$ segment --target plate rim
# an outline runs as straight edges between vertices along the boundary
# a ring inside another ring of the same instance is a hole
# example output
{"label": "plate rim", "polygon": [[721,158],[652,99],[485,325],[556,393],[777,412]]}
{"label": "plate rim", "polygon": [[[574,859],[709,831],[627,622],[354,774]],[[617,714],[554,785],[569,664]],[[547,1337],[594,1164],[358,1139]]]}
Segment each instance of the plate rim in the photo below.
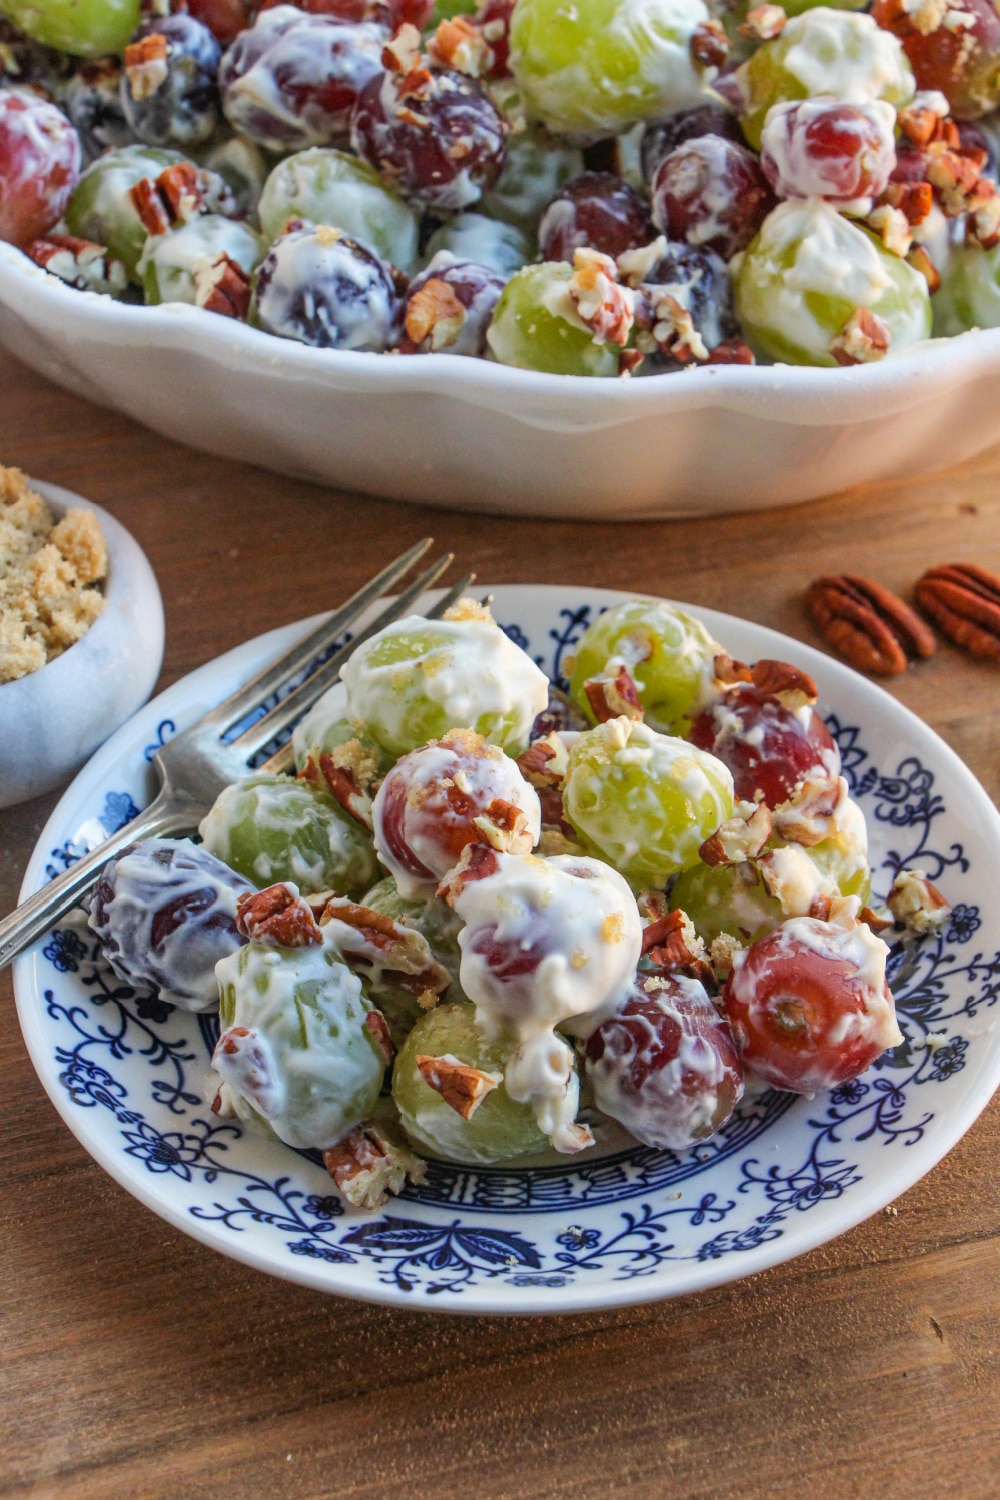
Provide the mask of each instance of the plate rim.
{"label": "plate rim", "polygon": [[[31,1062],[48,1097],[85,1150],[126,1191],[175,1228],[224,1255],[284,1280],[323,1292],[387,1306],[470,1315],[568,1315],[660,1301],[738,1281],[805,1254],[841,1236],[895,1200],[941,1162],[978,1119],[1000,1085],[1000,1037],[990,1064],[974,1089],[957,1101],[924,1149],[895,1161],[890,1192],[882,1175],[868,1179],[813,1226],[807,1219],[794,1232],[740,1253],[737,1270],[727,1258],[685,1266],[673,1263],[668,1285],[661,1271],[630,1281],[585,1282],[560,1288],[556,1306],[547,1287],[520,1290],[515,1301],[501,1282],[465,1289],[461,1298],[447,1303],[409,1296],[390,1284],[351,1285],[348,1266],[313,1267],[306,1258],[277,1262],[268,1250],[254,1250],[254,1239],[223,1238],[221,1230],[156,1197],[155,1182],[121,1153],[113,1154],[88,1132],[86,1112],[75,1109],[52,1072],[50,1055],[43,1047],[40,1009],[33,1013],[42,992],[35,973],[46,934],[14,961],[13,982],[18,1019]],[[865,697],[933,746],[940,774],[961,781],[986,825],[991,825],[1000,852],[1000,813],[974,773],[938,733],[883,688],[827,654],[772,627],[719,611],[670,599],[724,639],[727,626],[749,627],[774,648],[794,647],[796,663],[821,677],[862,689],[862,705]],[[185,674],[140,709],[99,748],[68,786],[44,826],[31,853],[19,893],[19,901],[45,883],[38,879],[70,803],[76,800],[78,784],[117,763],[136,716],[157,713],[193,685],[210,680],[224,663],[235,668],[241,655],[254,665],[265,650],[276,654],[324,617],[324,612],[263,632]],[[525,592],[559,597],[617,602],[627,598],[659,599],[663,596],[584,584],[557,585],[516,583],[483,585],[483,590]]]}

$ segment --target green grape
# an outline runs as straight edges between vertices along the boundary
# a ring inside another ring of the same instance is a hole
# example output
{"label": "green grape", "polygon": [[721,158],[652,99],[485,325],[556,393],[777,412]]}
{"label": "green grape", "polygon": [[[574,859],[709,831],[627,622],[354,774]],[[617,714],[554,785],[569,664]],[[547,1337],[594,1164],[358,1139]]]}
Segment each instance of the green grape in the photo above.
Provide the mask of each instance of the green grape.
{"label": "green grape", "polygon": [[563,791],[564,814],[587,849],[608,861],[637,888],[663,886],[670,877],[698,862],[700,846],[733,811],[733,783],[730,771],[713,756],[681,740],[657,733],[646,724],[620,718],[597,726],[572,744]]}
{"label": "green grape", "polygon": [[516,756],[525,748],[534,719],[548,701],[548,680],[531,658],[509,639],[483,610],[474,615],[433,621],[411,616],[391,624],[363,643],[352,655],[340,673],[347,690],[347,712],[390,754],[397,758],[454,728],[473,728],[489,742]]}
{"label": "green grape", "polygon": [[598,343],[574,307],[567,288],[574,270],[568,263],[546,262],[521,269],[507,284],[495,308],[487,339],[493,357],[500,363],[524,369],[594,377],[613,377],[619,374],[619,349],[611,343]]}
{"label": "green grape", "polygon": [[393,759],[364,730],[362,725],[347,718],[344,712],[344,695],[342,687],[338,684],[321,696],[294,729],[292,739],[296,769],[302,771],[311,752],[315,755],[331,752],[353,740],[357,742],[364,754],[371,758],[373,777],[381,778],[392,767]]}
{"label": "green grape", "polygon": [[504,1040],[488,1042],[477,1027],[474,1007],[468,1004],[438,1006],[417,1022],[397,1057],[393,1071],[392,1092],[404,1128],[415,1145],[435,1155],[462,1162],[489,1165],[544,1151],[549,1143],[536,1125],[530,1105],[513,1102],[502,1082],[484,1097],[468,1121],[427,1084],[416,1064],[416,1056],[449,1057],[487,1073],[502,1074],[517,1044]]}
{"label": "green grape", "polygon": [[712,681],[714,657],[722,652],[700,621],[663,601],[636,599],[611,607],[591,624],[575,648],[571,664],[570,695],[593,723],[595,719],[583,686],[588,679],[614,672],[624,664],[635,682],[648,724],[662,733],[685,733],[689,715],[698,709]]}
{"label": "green grape", "polygon": [[527,235],[513,225],[476,213],[462,213],[439,227],[430,238],[425,249],[425,259],[428,263],[440,250],[446,250],[460,260],[469,260],[489,267],[508,280],[532,258],[535,250]]}
{"label": "green grape", "polygon": [[371,1115],[377,1103],[386,1064],[384,1049],[364,1021],[373,1008],[364,997],[360,980],[325,945],[283,950],[252,941],[215,966],[220,988],[220,1020],[224,1032],[235,1026],[247,1029],[266,1060],[266,1088],[260,1088],[260,1054],[253,1069],[237,1053],[229,1058],[216,1053],[216,1064],[238,1117],[268,1130],[296,1149],[325,1149]]}
{"label": "green grape", "polygon": [[28,36],[41,43],[79,57],[93,58],[109,53],[122,53],[139,23],[140,15],[140,0],[0,0],[0,15],[5,16]]}
{"label": "green grape", "polygon": [[460,15],[468,15],[474,7],[470,7],[468,0],[436,0],[428,28],[434,30],[441,20],[453,18]]}
{"label": "green grape", "polygon": [[936,337],[951,337],[975,328],[991,328],[1000,326],[1000,245],[987,251],[968,241],[960,246],[955,246],[944,265],[939,267],[942,277],[940,288],[933,298],[933,328]]}
{"label": "green grape", "polygon": [[244,136],[234,135],[223,141],[209,144],[197,157],[201,164],[218,175],[225,183],[233,195],[236,213],[242,216],[256,215],[259,200],[270,170],[269,163],[261,148]]}
{"label": "green grape", "polygon": [[574,0],[518,0],[511,21],[511,71],[529,110],[554,131],[599,136],[613,134],[638,121],[659,118],[705,100],[706,76],[694,64],[690,48],[692,34],[710,13],[700,0]]}
{"label": "green grape", "polygon": [[84,171],[70,199],[66,212],[66,221],[71,234],[103,245],[124,264],[130,278],[140,284],[137,266],[149,234],[129,197],[129,190],[143,179],[155,179],[165,168],[186,160],[179,152],[140,145],[135,145],[109,151],[95,161]]}
{"label": "green grape", "polygon": [[867,838],[863,838],[860,843],[848,836],[836,834],[808,849],[808,853],[826,880],[835,884],[843,897],[858,896],[863,906],[868,903],[871,890],[871,871],[867,856]]}
{"label": "green grape", "polygon": [[[466,1000],[459,982],[460,953],[458,936],[463,924],[447,904],[436,897],[426,901],[401,897],[393,877],[386,877],[364,896],[363,905],[423,934],[434,958],[449,971],[452,981],[442,998],[451,1001]],[[367,990],[387,1018],[395,1046],[401,1046],[412,1027],[425,1013],[413,991],[391,983],[387,975],[378,983],[374,977],[366,980]]]}
{"label": "green grape", "polygon": [[904,260],[884,249],[877,238],[819,199],[784,201],[770,214],[735,268],[734,287],[737,314],[749,339],[772,358],[789,364],[835,366],[831,345],[857,308],[868,308],[888,324],[893,354],[930,335],[931,308],[926,279]]}
{"label": "green grape", "polygon": [[708,944],[724,932],[745,942],[754,941],[780,925],[785,918],[780,902],[768,893],[757,870],[751,865],[712,867],[700,862],[678,875],[670,896],[671,906],[682,910],[690,917],[699,935]]}
{"label": "green grape", "polygon": [[148,238],[136,271],[143,284],[146,303],[152,305],[167,302],[195,303],[197,299],[199,264],[223,252],[250,274],[262,256],[263,248],[257,235],[246,225],[220,215],[202,215],[162,235]]}
{"label": "green grape", "polygon": [[289,218],[300,218],[310,224],[330,225],[363,242],[381,256],[409,273],[417,262],[419,224],[417,218],[405,202],[382,182],[375,170],[364,161],[335,149],[316,147],[293,154],[273,168],[264,186],[258,208],[261,230],[270,242],[278,237]]}
{"label": "green grape", "polygon": [[378,874],[371,835],[328,794],[300,780],[258,772],[225,788],[198,828],[206,848],[260,888],[281,881],[292,881],[305,893],[328,890],[354,897],[370,886]]}
{"label": "green grape", "polygon": [[497,183],[481,200],[481,211],[492,218],[514,226],[534,238],[540,218],[551,200],[562,187],[585,170],[583,155],[579,149],[553,136],[541,126],[533,125],[508,136],[504,168]]}
{"label": "green grape", "polygon": [[759,151],[764,120],[769,109],[778,102],[828,95],[848,103],[861,104],[881,98],[894,105],[906,104],[915,94],[915,82],[900,42],[888,31],[881,29],[870,16],[827,6],[811,8],[800,7],[802,12],[789,21],[778,37],[761,45],[735,73],[746,102],[740,124],[749,143]]}

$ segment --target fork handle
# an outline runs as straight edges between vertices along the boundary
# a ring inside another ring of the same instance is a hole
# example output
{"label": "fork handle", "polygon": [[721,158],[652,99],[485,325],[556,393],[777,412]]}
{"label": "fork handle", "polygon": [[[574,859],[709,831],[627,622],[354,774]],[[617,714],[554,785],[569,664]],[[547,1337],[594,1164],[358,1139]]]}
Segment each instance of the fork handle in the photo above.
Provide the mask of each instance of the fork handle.
{"label": "fork handle", "polygon": [[110,858],[138,839],[189,831],[196,826],[202,812],[194,803],[161,792],[147,808],[25,901],[0,922],[0,970],[8,966],[15,956],[42,934],[95,884],[101,871]]}

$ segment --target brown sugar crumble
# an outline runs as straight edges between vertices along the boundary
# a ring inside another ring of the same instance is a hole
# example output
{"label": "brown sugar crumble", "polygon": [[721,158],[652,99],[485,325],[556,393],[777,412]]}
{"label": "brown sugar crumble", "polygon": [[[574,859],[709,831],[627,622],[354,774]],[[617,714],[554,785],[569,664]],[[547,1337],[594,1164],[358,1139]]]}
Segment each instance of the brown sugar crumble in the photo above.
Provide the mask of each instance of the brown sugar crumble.
{"label": "brown sugar crumble", "polygon": [[30,488],[25,477],[18,469],[0,467],[0,685],[36,671],[80,639],[104,610],[106,600],[99,586],[107,571],[107,549],[96,514],[84,508],[70,508],[56,524],[46,501]]}

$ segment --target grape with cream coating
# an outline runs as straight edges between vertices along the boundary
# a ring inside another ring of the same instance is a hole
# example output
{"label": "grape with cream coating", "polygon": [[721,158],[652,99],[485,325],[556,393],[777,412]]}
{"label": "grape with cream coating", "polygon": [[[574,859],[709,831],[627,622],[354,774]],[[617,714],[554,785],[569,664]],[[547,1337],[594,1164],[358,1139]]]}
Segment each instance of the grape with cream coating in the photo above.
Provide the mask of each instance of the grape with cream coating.
{"label": "grape with cream coating", "polygon": [[517,228],[531,236],[535,235],[540,218],[553,197],[565,184],[584,172],[583,153],[575,146],[553,135],[538,124],[530,124],[508,136],[504,166],[498,181],[483,197],[479,206],[483,213]]}
{"label": "grape with cream coating", "polygon": [[[403,1127],[414,1144],[436,1156],[472,1164],[489,1165],[543,1152],[549,1144],[536,1123],[529,1105],[511,1099],[502,1077],[516,1047],[512,1039],[487,1039],[476,1023],[474,1008],[470,1005],[440,1005],[418,1021],[396,1059],[393,1072],[393,1096]],[[417,1057],[446,1057],[498,1079],[467,1120],[428,1084],[416,1062]]]}
{"label": "grape with cream coating", "polygon": [[1000,244],[987,251],[969,242],[952,247],[946,261],[939,266],[942,271],[942,285],[933,300],[934,333],[937,338],[958,335],[971,328],[992,328],[1000,326]]}
{"label": "grape with cream coating", "polygon": [[513,1038],[517,1045],[503,1076],[513,1099],[530,1104],[540,1128],[558,1151],[572,1153],[592,1143],[588,1131],[576,1123],[579,1088],[572,1051],[554,1029],[561,1025],[587,1030],[604,1007],[612,1005],[635,969],[641,949],[641,926],[636,902],[622,875],[599,860],[580,856],[540,857],[500,853],[480,846],[470,850],[449,883],[447,898],[466,925],[460,935],[462,988],[476,1007],[476,1019],[488,1038]]}
{"label": "grape with cream coating", "polygon": [[371,1115],[376,1106],[388,1058],[379,1028],[365,1024],[373,1008],[363,994],[361,982],[342,962],[334,948],[322,944],[288,950],[253,941],[217,965],[222,1030],[212,1058],[221,1085],[217,1109],[270,1131],[295,1149],[326,1149]]}
{"label": "grape with cream coating", "polygon": [[301,219],[306,225],[328,224],[369,245],[376,253],[408,273],[417,260],[418,222],[412,211],[402,199],[381,181],[376,171],[365,162],[334,148],[314,147],[288,156],[273,168],[264,186],[258,210],[262,233],[272,241],[282,232],[290,218]]}
{"label": "grape with cream coating", "polygon": [[525,747],[534,718],[547,703],[548,680],[527,654],[514,644],[481,606],[469,606],[440,621],[411,616],[385,627],[358,648],[340,672],[347,689],[347,710],[389,754],[398,757],[455,728],[470,728],[515,756]]}
{"label": "grape with cream coating", "polygon": [[212,263],[221,255],[227,256],[250,275],[263,252],[259,238],[246,224],[219,215],[202,215],[165,234],[148,238],[136,270],[144,287],[147,304],[153,305],[165,302],[180,302],[194,304],[198,302],[201,278],[209,274]]}
{"label": "grape with cream coating", "polygon": [[625,666],[634,680],[646,719],[652,728],[669,733],[683,732],[687,718],[710,693],[714,672],[714,657],[723,651],[700,621],[664,601],[635,599],[609,608],[590,625],[574,648],[569,689],[574,700],[594,723],[594,714],[583,688],[586,680],[600,676],[614,676],[619,666]]}
{"label": "grape with cream coating", "polygon": [[347,718],[344,711],[344,695],[342,687],[338,684],[323,694],[293,729],[292,743],[297,771],[302,771],[310,755],[317,759],[321,754],[334,752],[354,742],[365,762],[364,770],[374,777],[382,776],[391,766],[392,758],[364,732],[363,726]]}
{"label": "grape with cream coating", "polygon": [[501,838],[516,839],[526,853],[538,842],[541,818],[538,794],[526,781],[514,760],[470,730],[457,729],[401,758],[383,780],[373,806],[375,848],[381,862],[390,872],[404,897],[431,896],[444,876],[456,864],[469,843]]}
{"label": "grape with cream coating", "polygon": [[305,782],[259,772],[225,788],[198,828],[205,847],[257,886],[267,886],[280,881],[293,881],[304,893],[333,890],[341,895],[358,895],[377,879],[377,868],[370,834],[329,795]]}
{"label": "grape with cream coating", "polygon": [[775,359],[796,365],[837,365],[832,347],[858,309],[866,309],[878,317],[889,331],[889,351],[894,354],[930,335],[931,308],[926,279],[906,261],[884,249],[876,237],[851,222],[826,201],[813,198],[782,202],[769,216],[737,266],[734,279],[736,309],[748,338]]}
{"label": "grape with cream coating", "polygon": [[243,945],[235,924],[238,895],[253,889],[248,882],[206,850],[185,839],[150,839],[125,848],[106,865],[93,892],[88,922],[101,941],[104,956],[116,974],[141,989],[153,990],[165,1001],[187,1011],[214,1011],[219,1001],[214,965]]}
{"label": "grape with cream coating", "polygon": [[562,262],[545,262],[525,267],[509,280],[496,306],[486,339],[493,356],[499,363],[525,369],[591,377],[616,377],[619,372],[619,349],[614,343],[598,341],[579,315],[568,291],[574,267]]}
{"label": "grape with cream coating", "polygon": [[701,102],[706,94],[706,76],[692,58],[690,43],[696,28],[710,18],[703,0],[580,0],[572,6],[561,0],[519,0],[512,17],[510,67],[529,109],[552,130],[598,137],[613,134],[644,119],[653,119]]}
{"label": "grape with cream coating", "polygon": [[914,78],[899,42],[888,32],[881,29],[869,15],[820,6],[792,18],[777,37],[762,44],[736,74],[745,100],[740,120],[746,138],[755,149],[759,149],[764,121],[771,106],[786,101],[829,95],[848,104],[863,104],[880,99],[897,106],[908,103],[915,91]]}
{"label": "grape with cream coating", "polygon": [[428,264],[443,250],[460,260],[468,260],[491,269],[506,281],[525,265],[533,256],[533,247],[528,235],[515,226],[479,213],[467,212],[456,216],[437,228],[427,243],[425,254]]}
{"label": "grape with cream coating", "polygon": [[743,1070],[729,1028],[698,981],[682,975],[644,976],[640,970],[621,1008],[590,1035],[585,1047],[586,1071],[598,1108],[621,1123],[638,1140],[659,1150],[682,1151],[713,1136],[725,1125],[743,1094]]}
{"label": "grape with cream coating", "polygon": [[[394,879],[390,875],[378,883],[362,898],[365,906],[392,919],[404,927],[412,928],[426,939],[434,960],[445,968],[452,978],[441,999],[456,1002],[466,999],[459,983],[460,953],[457,938],[463,924],[445,901],[433,894],[427,898],[406,899],[401,895]],[[365,980],[367,992],[387,1017],[394,1041],[400,1044],[425,1011],[413,989],[400,986],[389,973],[378,974],[374,972]]]}
{"label": "grape with cream coating", "polygon": [[564,815],[586,847],[610,862],[637,886],[662,886],[669,877],[697,862],[699,847],[733,811],[733,777],[722,762],[682,740],[657,733],[647,725],[622,717],[604,723],[577,739],[571,748],[563,793]]}

